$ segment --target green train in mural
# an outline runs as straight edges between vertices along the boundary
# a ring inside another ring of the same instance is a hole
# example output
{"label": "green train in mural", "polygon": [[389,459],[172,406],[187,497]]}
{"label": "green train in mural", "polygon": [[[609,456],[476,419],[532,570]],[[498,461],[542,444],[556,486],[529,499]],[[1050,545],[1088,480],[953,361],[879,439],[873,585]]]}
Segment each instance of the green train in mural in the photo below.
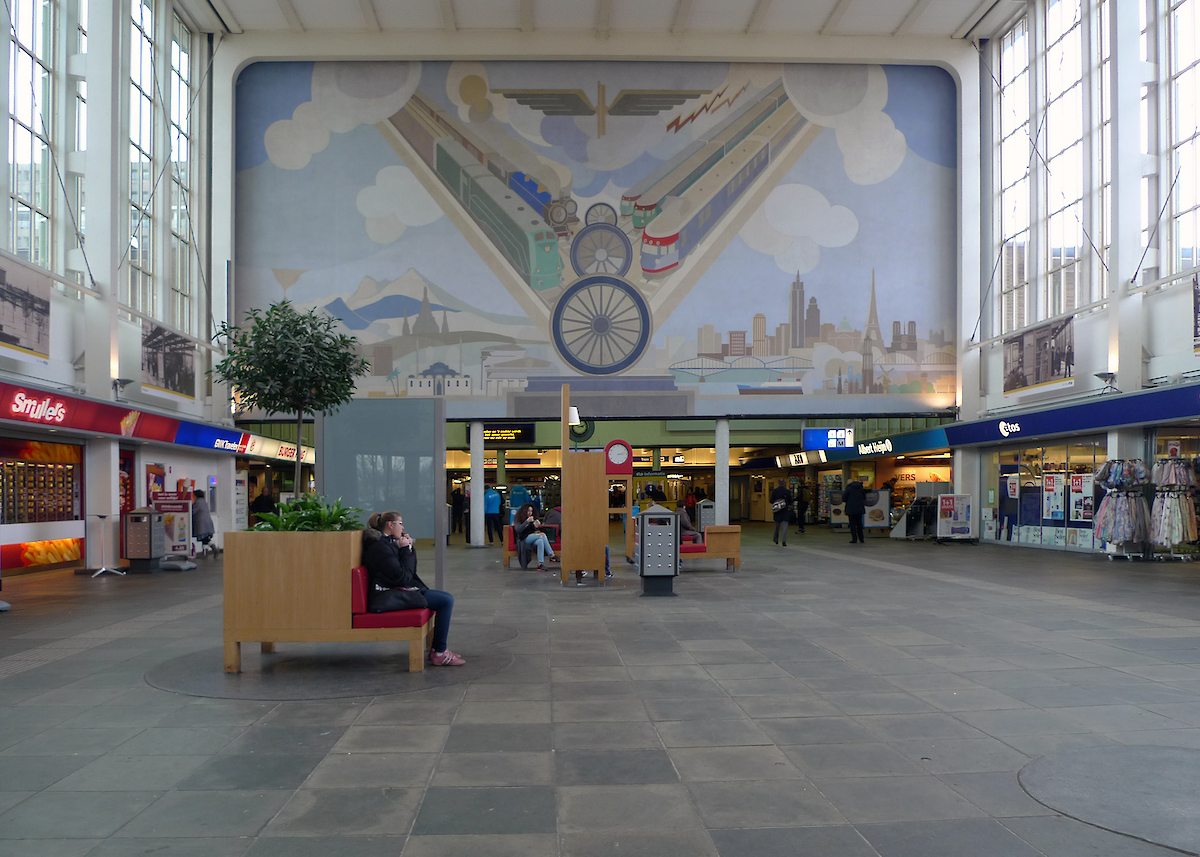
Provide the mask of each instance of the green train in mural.
{"label": "green train in mural", "polygon": [[538,292],[561,286],[563,263],[558,246],[558,236],[537,211],[511,188],[507,186],[460,144],[451,138],[443,137],[434,142],[435,171],[489,238],[496,245],[529,285]]}

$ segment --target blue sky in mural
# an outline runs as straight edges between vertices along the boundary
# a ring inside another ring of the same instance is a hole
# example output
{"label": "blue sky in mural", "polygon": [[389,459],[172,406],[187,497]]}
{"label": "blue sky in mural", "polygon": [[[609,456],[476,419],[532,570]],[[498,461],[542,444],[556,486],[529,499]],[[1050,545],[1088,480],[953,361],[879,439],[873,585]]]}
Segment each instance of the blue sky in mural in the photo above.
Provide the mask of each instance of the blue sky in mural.
{"label": "blue sky in mural", "polygon": [[950,74],[940,68],[928,66],[883,66],[888,80],[888,102],[884,109],[905,136],[909,149],[919,156],[933,163],[950,168],[957,167],[957,116],[955,83]]}
{"label": "blue sky in mural", "polygon": [[290,117],[297,106],[311,98],[312,62],[259,62],[249,66],[239,74],[236,89],[236,169],[252,168],[268,159],[262,138],[268,126],[277,120]]}

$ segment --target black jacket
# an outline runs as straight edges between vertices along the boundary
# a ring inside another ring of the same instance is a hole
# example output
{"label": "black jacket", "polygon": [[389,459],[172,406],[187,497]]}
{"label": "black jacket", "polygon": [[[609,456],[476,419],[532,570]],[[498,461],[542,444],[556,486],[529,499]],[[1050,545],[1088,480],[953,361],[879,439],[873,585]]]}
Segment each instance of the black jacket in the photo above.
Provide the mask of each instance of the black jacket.
{"label": "black jacket", "polygon": [[788,519],[793,498],[792,492],[787,488],[783,486],[778,486],[772,492],[770,499],[773,506],[776,501],[783,499],[787,504],[782,510],[774,511],[774,519],[776,522]]}
{"label": "black jacket", "polygon": [[861,481],[855,480],[848,485],[843,493],[843,501],[845,505],[845,511],[847,515],[861,515],[865,513],[865,509],[866,491]]}
{"label": "black jacket", "polygon": [[428,589],[417,574],[417,558],[413,546],[403,547],[391,536],[383,536],[366,548],[362,560],[368,571],[369,579],[372,589],[377,586],[390,589],[417,587],[422,593]]}

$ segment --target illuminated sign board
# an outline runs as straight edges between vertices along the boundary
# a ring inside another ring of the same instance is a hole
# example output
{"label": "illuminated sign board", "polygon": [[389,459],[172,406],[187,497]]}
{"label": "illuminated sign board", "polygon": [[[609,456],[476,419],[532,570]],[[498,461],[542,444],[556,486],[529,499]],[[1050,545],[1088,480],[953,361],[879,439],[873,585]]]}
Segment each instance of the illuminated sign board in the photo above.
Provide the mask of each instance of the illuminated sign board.
{"label": "illuminated sign board", "polygon": [[535,423],[498,423],[492,424],[484,423],[484,443],[517,444],[535,444]]}
{"label": "illuminated sign board", "polygon": [[827,460],[824,450],[817,450],[812,452],[798,452],[776,457],[776,462],[778,467],[783,468],[805,466],[812,464],[823,463]]}
{"label": "illuminated sign board", "polygon": [[851,448],[855,447],[854,438],[854,430],[850,428],[833,428],[811,429],[805,428],[803,432],[803,445],[806,450],[839,449]]}

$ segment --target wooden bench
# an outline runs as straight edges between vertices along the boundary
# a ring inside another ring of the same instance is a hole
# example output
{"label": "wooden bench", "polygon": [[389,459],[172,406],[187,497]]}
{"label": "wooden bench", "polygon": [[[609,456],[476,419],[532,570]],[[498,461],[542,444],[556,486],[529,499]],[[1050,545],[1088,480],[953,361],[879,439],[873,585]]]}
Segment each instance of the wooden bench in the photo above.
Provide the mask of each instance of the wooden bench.
{"label": "wooden bench", "polygon": [[[740,525],[710,525],[704,529],[703,542],[695,543],[684,542],[679,547],[680,559],[714,558],[726,560],[726,568],[740,569],[741,561],[740,536],[741,530]],[[635,540],[637,519],[634,518]]]}
{"label": "wooden bench", "polygon": [[[510,565],[510,560],[517,555],[517,551],[513,529],[512,525],[505,525],[503,535],[503,566],[507,569]],[[551,540],[551,549],[556,556],[561,554],[561,538],[556,528],[552,527],[555,531],[555,538]]]}
{"label": "wooden bench", "polygon": [[[241,642],[260,642],[263,652],[273,652],[277,642],[409,642],[409,671],[423,671],[426,645],[432,636],[433,611],[427,609],[375,614],[367,612],[367,571],[359,564],[361,532],[307,534],[238,532],[228,533],[224,579],[224,668],[227,673],[241,672]],[[326,538],[306,547],[288,536],[314,535]],[[253,542],[254,550],[244,549]],[[300,559],[302,549],[309,552]],[[340,559],[339,569],[332,564]]]}

